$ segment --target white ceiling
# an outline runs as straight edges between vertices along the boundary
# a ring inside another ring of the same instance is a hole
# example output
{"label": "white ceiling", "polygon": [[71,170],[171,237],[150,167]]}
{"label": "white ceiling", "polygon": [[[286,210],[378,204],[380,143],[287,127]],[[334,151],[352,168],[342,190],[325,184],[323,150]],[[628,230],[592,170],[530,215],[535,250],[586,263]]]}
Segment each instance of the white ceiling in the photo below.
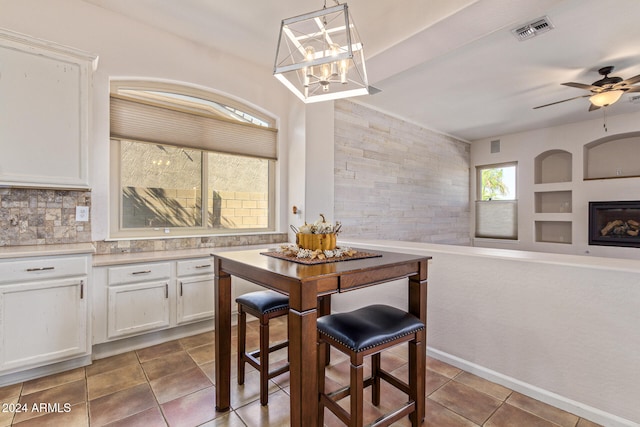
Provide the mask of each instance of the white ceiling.
{"label": "white ceiling", "polygon": [[[536,110],[533,107],[585,94],[583,90],[559,85],[571,81],[590,84],[600,78],[596,70],[610,64],[616,68],[612,74],[624,79],[640,74],[640,0],[348,0],[349,9],[365,46],[366,65],[370,84],[382,90],[379,94],[353,98],[359,102],[414,123],[469,141],[521,131],[602,117],[603,110],[588,112],[588,98],[582,98]],[[218,0],[85,0],[89,2],[220,50],[242,53],[265,67],[265,73],[272,72],[279,27],[282,19],[321,9],[325,2],[320,0],[237,0],[233,2]],[[510,30],[546,14],[556,28],[527,41],[517,41]],[[605,109],[608,116],[640,111],[640,104],[628,101],[634,94],[627,94],[617,103]],[[335,0],[327,0],[327,6],[335,5]]]}

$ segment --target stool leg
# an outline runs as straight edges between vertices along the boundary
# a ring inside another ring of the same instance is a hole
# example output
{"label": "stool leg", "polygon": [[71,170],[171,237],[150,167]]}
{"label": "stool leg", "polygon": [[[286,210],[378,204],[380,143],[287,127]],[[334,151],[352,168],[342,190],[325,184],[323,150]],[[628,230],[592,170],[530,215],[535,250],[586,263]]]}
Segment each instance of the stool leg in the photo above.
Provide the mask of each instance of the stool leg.
{"label": "stool leg", "polygon": [[[331,313],[331,295],[322,296],[318,297],[317,301],[318,307],[318,316],[320,317],[332,314]],[[325,364],[327,367],[330,363],[330,346],[326,345],[326,353]]]}
{"label": "stool leg", "polygon": [[363,427],[363,391],[364,371],[364,367],[362,364],[358,365],[354,365],[352,361],[350,368],[350,427]]}
{"label": "stool leg", "polygon": [[[325,390],[325,369],[327,365],[326,360],[327,351],[326,350],[330,347],[322,341],[319,341],[317,354],[318,354],[317,376],[318,386],[318,396],[324,394]],[[318,427],[324,427],[324,406],[321,398],[318,404]]]}
{"label": "stool leg", "polygon": [[371,373],[373,380],[371,392],[372,392],[372,402],[374,406],[379,406],[380,402],[380,379],[379,374],[381,359],[381,353],[377,353],[371,356],[372,365],[371,366],[372,371]]}
{"label": "stool leg", "polygon": [[238,338],[237,365],[238,369],[237,380],[239,385],[244,384],[245,378],[245,361],[244,357],[246,350],[246,314],[243,309],[241,305],[238,305]]}
{"label": "stool leg", "polygon": [[423,423],[425,416],[425,404],[424,399],[418,399],[418,396],[425,396],[425,377],[426,365],[424,345],[424,341],[420,340],[409,341],[409,364],[410,368],[409,375],[409,399],[414,400],[416,410],[409,415],[412,426],[417,427]]}
{"label": "stool leg", "polygon": [[269,361],[269,319],[266,315],[262,315],[260,321],[260,353],[259,357],[260,361],[260,397],[261,405],[267,405],[268,401]]}

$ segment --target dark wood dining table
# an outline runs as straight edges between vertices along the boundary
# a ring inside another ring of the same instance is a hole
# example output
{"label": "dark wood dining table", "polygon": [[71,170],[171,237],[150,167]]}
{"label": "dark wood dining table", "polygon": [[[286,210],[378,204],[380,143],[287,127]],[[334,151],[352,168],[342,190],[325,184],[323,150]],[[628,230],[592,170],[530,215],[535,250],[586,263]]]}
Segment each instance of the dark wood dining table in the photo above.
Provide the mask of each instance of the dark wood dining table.
{"label": "dark wood dining table", "polygon": [[[330,312],[330,294],[356,290],[403,278],[408,278],[408,310],[426,324],[427,312],[427,282],[428,256],[362,249],[359,253],[371,253],[374,257],[308,265],[265,255],[266,249],[253,249],[248,250],[214,253],[215,281],[215,373],[216,407],[218,411],[230,410],[232,301],[231,276],[236,276],[264,287],[289,295],[290,308],[288,320],[290,376],[290,425],[308,427],[317,425],[318,394],[317,387],[317,338],[316,321],[319,316]],[[424,419],[425,401],[426,331],[423,340],[409,348],[409,360],[417,360],[408,374],[410,387],[416,387],[419,398],[411,418],[414,426],[419,425]]]}

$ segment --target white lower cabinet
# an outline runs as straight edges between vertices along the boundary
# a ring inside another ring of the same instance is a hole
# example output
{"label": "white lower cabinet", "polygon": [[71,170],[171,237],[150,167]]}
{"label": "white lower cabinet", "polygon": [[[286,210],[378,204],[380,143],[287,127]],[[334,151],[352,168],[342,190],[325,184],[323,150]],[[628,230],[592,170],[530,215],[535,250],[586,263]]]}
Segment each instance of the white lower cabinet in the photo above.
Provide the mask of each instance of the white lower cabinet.
{"label": "white lower cabinet", "polygon": [[94,324],[93,337],[93,344],[99,344],[158,331],[200,321],[212,319],[214,315],[214,280],[212,258],[186,259],[188,260],[141,263],[134,263],[94,267],[95,290],[93,304]]}
{"label": "white lower cabinet", "polygon": [[57,257],[5,259],[0,261],[0,375],[10,373],[85,356],[90,355],[88,304],[88,267],[90,263],[90,255]]}
{"label": "white lower cabinet", "polygon": [[177,323],[180,324],[212,318],[214,313],[214,305],[213,276],[208,277],[196,277],[180,279],[178,283],[177,316]]}
{"label": "white lower cabinet", "polygon": [[170,327],[170,317],[168,287],[168,280],[159,282],[149,282],[117,286],[110,286],[108,290],[108,338],[115,338]]}

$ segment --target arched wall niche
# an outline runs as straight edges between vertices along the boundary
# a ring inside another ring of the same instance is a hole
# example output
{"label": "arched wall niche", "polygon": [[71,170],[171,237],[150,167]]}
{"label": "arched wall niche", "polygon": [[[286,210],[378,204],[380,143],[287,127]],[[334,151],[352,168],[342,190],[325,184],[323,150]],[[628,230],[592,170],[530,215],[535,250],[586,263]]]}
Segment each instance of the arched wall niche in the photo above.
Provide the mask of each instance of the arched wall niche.
{"label": "arched wall niche", "polygon": [[609,136],[593,141],[584,145],[584,180],[640,177],[640,132],[632,132]]}
{"label": "arched wall niche", "polygon": [[565,182],[572,182],[572,154],[564,150],[554,149],[539,154],[535,159],[535,184],[539,184]]}

